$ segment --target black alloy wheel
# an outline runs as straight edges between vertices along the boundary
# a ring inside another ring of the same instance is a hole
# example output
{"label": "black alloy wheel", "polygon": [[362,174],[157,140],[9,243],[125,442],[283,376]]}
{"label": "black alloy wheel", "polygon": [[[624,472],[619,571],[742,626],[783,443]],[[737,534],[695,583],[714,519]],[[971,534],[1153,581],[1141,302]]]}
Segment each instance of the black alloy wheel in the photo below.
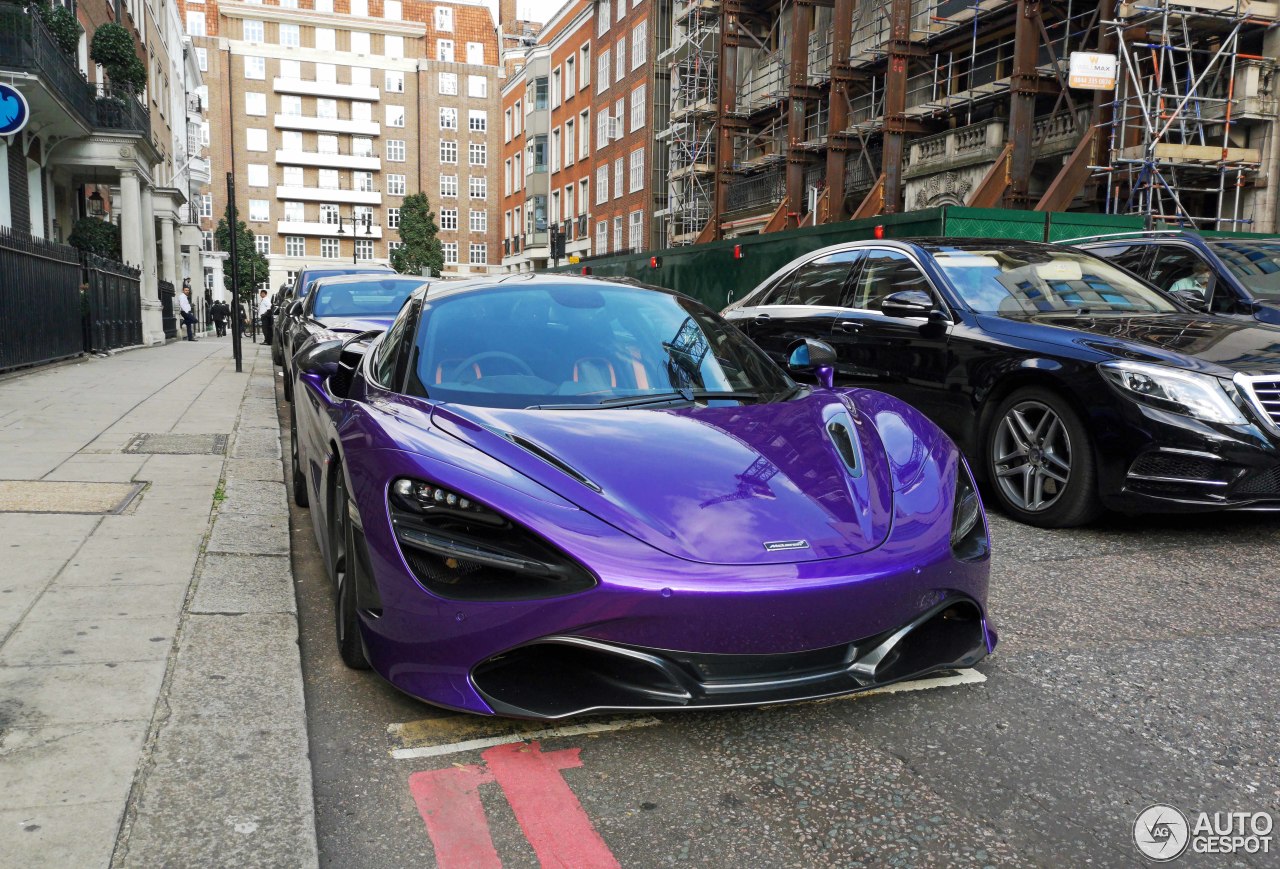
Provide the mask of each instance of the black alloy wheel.
{"label": "black alloy wheel", "polygon": [[293,500],[297,506],[303,508],[309,507],[309,497],[306,478],[301,468],[299,459],[298,432],[296,417],[296,405],[291,405],[290,412],[291,475]]}
{"label": "black alloy wheel", "polygon": [[354,669],[369,669],[369,664],[364,652],[359,630],[356,594],[356,582],[359,569],[354,542],[354,533],[350,515],[350,508],[342,466],[336,463],[333,472],[336,476],[333,505],[336,521],[331,522],[331,573],[335,588],[335,633],[339,653],[344,665]]}

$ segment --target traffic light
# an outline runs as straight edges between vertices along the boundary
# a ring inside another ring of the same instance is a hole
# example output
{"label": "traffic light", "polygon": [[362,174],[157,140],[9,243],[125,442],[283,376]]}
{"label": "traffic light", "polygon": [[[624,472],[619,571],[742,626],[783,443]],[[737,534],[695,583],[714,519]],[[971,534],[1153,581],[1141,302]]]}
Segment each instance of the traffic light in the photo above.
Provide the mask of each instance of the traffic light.
{"label": "traffic light", "polygon": [[558,260],[565,257],[566,243],[566,236],[564,232],[558,228],[553,228],[551,232],[551,252],[552,258]]}

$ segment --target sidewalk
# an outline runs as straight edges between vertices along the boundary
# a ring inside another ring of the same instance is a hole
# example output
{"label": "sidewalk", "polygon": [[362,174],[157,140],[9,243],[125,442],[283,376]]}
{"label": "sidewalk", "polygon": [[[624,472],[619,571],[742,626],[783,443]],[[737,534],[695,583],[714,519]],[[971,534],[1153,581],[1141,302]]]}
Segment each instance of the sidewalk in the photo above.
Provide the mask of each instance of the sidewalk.
{"label": "sidewalk", "polygon": [[39,370],[0,383],[0,778],[6,799],[0,810],[0,852],[6,865],[30,867],[266,865],[311,866],[317,864],[312,796],[274,382],[269,349],[245,342],[245,373],[236,374],[229,339],[206,338]]}

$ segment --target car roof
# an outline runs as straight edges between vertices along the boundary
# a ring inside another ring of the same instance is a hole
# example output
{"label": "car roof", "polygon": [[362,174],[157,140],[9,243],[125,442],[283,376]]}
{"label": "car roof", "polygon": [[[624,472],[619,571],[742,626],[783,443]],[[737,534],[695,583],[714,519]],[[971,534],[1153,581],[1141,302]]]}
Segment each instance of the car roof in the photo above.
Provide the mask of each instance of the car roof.
{"label": "car roof", "polygon": [[447,296],[505,286],[516,288],[530,288],[560,286],[590,286],[613,285],[661,293],[685,299],[693,300],[683,293],[658,286],[646,284],[630,277],[592,276],[569,275],[560,273],[523,273],[519,274],[490,276],[458,281],[438,281],[430,285],[429,294],[433,300]]}
{"label": "car roof", "polygon": [[372,280],[402,280],[423,283],[439,280],[416,275],[409,275],[392,272],[372,272],[356,274],[343,274],[319,277],[312,282],[314,286],[324,285],[326,287],[348,283],[360,283]]}

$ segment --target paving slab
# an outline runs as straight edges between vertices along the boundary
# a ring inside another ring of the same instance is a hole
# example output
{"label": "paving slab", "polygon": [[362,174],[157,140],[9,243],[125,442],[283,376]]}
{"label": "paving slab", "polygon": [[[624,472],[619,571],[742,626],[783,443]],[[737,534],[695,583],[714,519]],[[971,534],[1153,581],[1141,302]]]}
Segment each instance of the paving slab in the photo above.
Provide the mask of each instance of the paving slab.
{"label": "paving slab", "polygon": [[289,558],[284,556],[229,555],[209,553],[204,561],[190,608],[190,613],[283,613],[296,614],[296,598]]}
{"label": "paving slab", "polygon": [[0,761],[6,772],[4,789],[6,809],[91,803],[115,803],[117,817],[124,806],[147,728],[146,721],[54,725],[31,729],[16,727],[5,730],[0,752]]}
{"label": "paving slab", "polygon": [[220,513],[231,513],[280,516],[287,515],[288,511],[285,488],[282,483],[248,480],[233,480],[227,482],[224,493],[225,499],[220,506]]}
{"label": "paving slab", "polygon": [[207,548],[208,552],[259,555],[287,555],[289,551],[287,516],[253,515],[242,515],[219,511]]}
{"label": "paving slab", "polygon": [[177,614],[171,616],[139,618],[99,618],[91,620],[23,621],[0,648],[0,666],[10,666],[163,660],[168,656],[177,624]]}
{"label": "paving slab", "polygon": [[26,622],[69,621],[91,626],[102,620],[127,619],[177,619],[186,597],[186,586],[181,583],[154,585],[119,583],[111,585],[82,586],[64,585],[55,582],[41,596],[26,616]]}
{"label": "paving slab", "polygon": [[8,698],[0,703],[1,715],[14,726],[33,728],[49,725],[120,721],[150,721],[167,666],[163,660],[153,661],[22,667],[0,667],[0,697]]}
{"label": "paving slab", "polygon": [[225,475],[228,480],[252,480],[284,482],[284,473],[281,461],[274,459],[260,459],[256,458],[240,459],[233,457],[227,461]]}
{"label": "paving slab", "polygon": [[109,866],[124,806],[118,799],[102,802],[55,806],[41,806],[0,810],[0,851],[9,865],[26,869],[91,869]]}

